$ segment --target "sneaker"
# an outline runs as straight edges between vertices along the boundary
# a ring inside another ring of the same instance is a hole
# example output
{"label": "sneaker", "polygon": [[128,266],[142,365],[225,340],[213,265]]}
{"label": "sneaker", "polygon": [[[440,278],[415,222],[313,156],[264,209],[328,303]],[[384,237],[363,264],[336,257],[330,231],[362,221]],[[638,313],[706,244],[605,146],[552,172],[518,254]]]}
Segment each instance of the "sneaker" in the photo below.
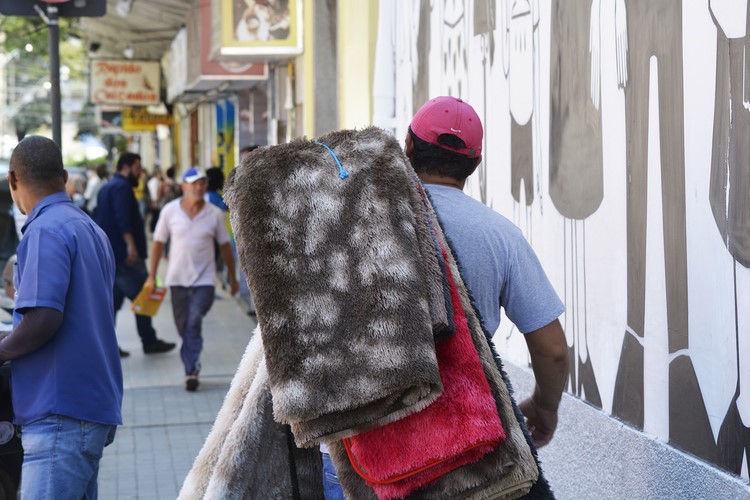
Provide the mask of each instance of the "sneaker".
{"label": "sneaker", "polygon": [[185,386],[186,390],[190,392],[192,392],[196,391],[199,385],[199,380],[197,375],[190,375],[186,377]]}
{"label": "sneaker", "polygon": [[155,342],[143,348],[145,354],[165,353],[175,348],[177,344],[173,343],[165,342],[158,338]]}
{"label": "sneaker", "polygon": [[129,352],[124,350],[118,346],[119,354],[120,358],[126,358],[130,356],[130,354]]}

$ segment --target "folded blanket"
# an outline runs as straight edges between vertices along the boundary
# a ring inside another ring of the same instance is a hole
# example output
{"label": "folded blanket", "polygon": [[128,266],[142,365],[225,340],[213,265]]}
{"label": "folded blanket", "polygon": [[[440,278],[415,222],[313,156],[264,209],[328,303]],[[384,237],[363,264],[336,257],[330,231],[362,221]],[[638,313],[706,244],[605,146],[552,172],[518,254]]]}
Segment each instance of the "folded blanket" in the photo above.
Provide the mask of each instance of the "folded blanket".
{"label": "folded blanket", "polygon": [[[448,472],[468,463],[474,462],[495,449],[505,436],[498,414],[497,408],[468,328],[467,320],[455,282],[448,267],[447,279],[451,287],[452,308],[455,320],[455,335],[435,344],[444,391],[436,401],[425,409],[402,419],[343,440],[350,460],[355,471],[374,489],[380,500],[405,497],[414,490],[426,485]],[[446,250],[440,247],[441,255],[447,260]]]}
{"label": "folded blanket", "polygon": [[[424,200],[438,241],[447,251],[446,261],[454,278],[466,316],[472,339],[481,359],[484,372],[494,396],[500,418],[506,433],[506,439],[492,452],[477,462],[465,465],[444,475],[433,483],[413,493],[414,497],[431,499],[460,498],[482,499],[493,498],[513,499],[529,494],[531,498],[554,498],[545,481],[540,481],[540,472],[528,432],[525,428],[524,418],[511,397],[509,383],[503,372],[499,357],[494,355],[489,336],[485,334],[459,272],[458,266],[425,193]],[[341,484],[348,498],[365,499],[377,499],[374,492],[351,466],[345,447],[340,441],[327,443],[338,473]]]}
{"label": "folded blanket", "polygon": [[230,211],[241,263],[253,295],[262,332],[275,418],[291,425],[298,446],[309,446],[323,439],[340,438],[390,422],[425,408],[442,393],[432,334],[448,326],[440,269],[426,222],[416,215],[421,210],[419,196],[412,181],[413,172],[397,141],[384,131],[373,127],[362,130],[333,132],[315,142],[303,139],[254,151],[229,175],[224,195]]}

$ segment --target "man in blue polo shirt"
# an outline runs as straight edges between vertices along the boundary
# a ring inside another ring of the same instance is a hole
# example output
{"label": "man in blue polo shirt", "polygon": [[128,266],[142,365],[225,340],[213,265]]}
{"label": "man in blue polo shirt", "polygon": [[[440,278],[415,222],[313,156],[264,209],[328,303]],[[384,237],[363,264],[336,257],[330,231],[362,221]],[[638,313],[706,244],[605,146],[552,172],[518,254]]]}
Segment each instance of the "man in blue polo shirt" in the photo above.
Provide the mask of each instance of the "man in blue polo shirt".
{"label": "man in blue polo shirt", "polygon": [[0,364],[11,359],[12,393],[16,424],[21,425],[24,456],[21,488],[24,498],[96,498],[98,468],[104,447],[113,441],[117,425],[121,424],[122,376],[111,304],[115,269],[113,253],[105,234],[87,215],[74,205],[65,192],[67,173],[63,167],[61,151],[54,142],[44,137],[30,136],[19,143],[10,159],[9,182],[13,200],[28,218],[22,229],[23,237],[18,248],[14,281],[16,292],[13,331],[0,340]]}
{"label": "man in blue polo shirt", "polygon": [[[117,163],[116,172],[108,182],[103,186],[98,195],[97,210],[95,217],[96,222],[104,231],[109,239],[115,256],[116,270],[114,289],[114,310],[116,314],[124,302],[125,296],[132,301],[140,291],[144,284],[148,275],[145,262],[147,251],[144,223],[133,190],[142,174],[141,158],[138,154],[127,152],[121,155]],[[162,341],[156,337],[156,332],[152,325],[152,317],[136,314],[136,326],[145,354],[163,353],[173,349],[177,344]],[[121,350],[120,355],[125,358],[129,353]]]}

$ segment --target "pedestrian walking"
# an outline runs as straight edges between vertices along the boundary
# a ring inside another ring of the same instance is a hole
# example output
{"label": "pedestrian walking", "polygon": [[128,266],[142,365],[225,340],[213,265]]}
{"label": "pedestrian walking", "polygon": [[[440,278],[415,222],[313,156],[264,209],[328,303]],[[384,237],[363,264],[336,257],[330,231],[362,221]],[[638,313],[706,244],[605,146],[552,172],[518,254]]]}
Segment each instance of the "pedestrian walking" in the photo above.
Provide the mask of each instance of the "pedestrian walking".
{"label": "pedestrian walking", "polygon": [[157,168],[147,182],[147,186],[149,197],[149,228],[151,233],[153,233],[159,216],[160,208],[161,207],[159,198],[160,194],[160,189],[163,182],[163,176],[161,170]]}
{"label": "pedestrian walking", "polygon": [[104,447],[114,440],[117,425],[121,425],[122,376],[112,309],[115,259],[106,235],[84,212],[75,206],[64,189],[68,174],[64,169],[60,149],[51,139],[30,135],[17,145],[10,160],[9,181],[13,200],[28,217],[22,229],[24,236],[19,245],[14,275],[16,298],[12,332],[0,340],[0,363],[11,360],[12,390],[15,421],[21,428],[24,453],[21,488],[24,498],[97,498],[97,474]]}
{"label": "pedestrian walking", "polygon": [[[121,155],[118,161],[115,174],[102,188],[99,193],[95,220],[108,237],[115,255],[116,269],[114,288],[114,310],[116,314],[123,304],[126,297],[132,301],[142,289],[148,275],[146,268],[147,246],[143,219],[132,188],[138,184],[142,171],[140,155],[127,152]],[[137,329],[145,354],[163,353],[172,350],[177,344],[158,339],[150,316],[135,314]],[[120,350],[121,357],[129,356],[128,352]]]}
{"label": "pedestrian walking", "polygon": [[473,108],[460,99],[444,96],[427,101],[414,117],[406,137],[405,151],[427,192],[460,264],[462,277],[476,303],[485,329],[494,333],[500,324],[500,307],[504,309],[507,316],[523,334],[528,347],[537,384],[533,395],[518,405],[526,417],[535,445],[540,448],[551,440],[557,425],[557,410],[567,378],[568,368],[568,346],[558,318],[564,311],[564,306],[549,281],[535,253],[519,229],[505,217],[463,192],[466,179],[475,171],[481,161],[483,130],[481,121]]}
{"label": "pedestrian walking", "polygon": [[107,166],[104,162],[96,166],[95,171],[90,177],[87,182],[86,188],[84,193],[85,205],[87,212],[93,217],[95,214],[98,198],[98,194],[101,188],[107,181],[108,172],[107,171]]}
{"label": "pedestrian walking", "polygon": [[200,359],[203,344],[202,331],[202,320],[212,306],[215,296],[216,267],[215,262],[215,243],[219,245],[220,251],[228,271],[231,295],[235,295],[240,288],[235,273],[233,256],[223,212],[212,204],[205,201],[207,182],[205,173],[197,168],[190,168],[183,176],[182,190],[183,196],[164,206],[154,231],[149,273],[146,283],[154,287],[159,263],[162,257],[166,242],[171,241],[169,264],[165,281],[170,290],[174,319],[179,334],[182,339],[181,356],[184,367],[186,391],[194,391],[199,387]]}

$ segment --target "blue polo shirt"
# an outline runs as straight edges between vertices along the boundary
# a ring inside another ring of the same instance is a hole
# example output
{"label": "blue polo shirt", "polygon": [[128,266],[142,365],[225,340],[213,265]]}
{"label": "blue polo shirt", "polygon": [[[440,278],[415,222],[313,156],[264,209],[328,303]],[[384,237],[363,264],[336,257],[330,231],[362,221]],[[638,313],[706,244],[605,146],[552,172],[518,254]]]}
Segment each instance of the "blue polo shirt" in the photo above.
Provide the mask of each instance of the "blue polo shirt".
{"label": "blue polo shirt", "polygon": [[49,342],[37,350],[11,361],[12,393],[16,423],[24,425],[53,414],[104,424],[121,424],[122,374],[115,331],[113,304],[114,259],[111,247],[105,234],[86,214],[76,207],[63,191],[45,197],[34,207],[22,229],[23,237],[17,250],[17,262],[14,277],[16,292],[14,327],[18,325],[28,308],[47,307],[62,312],[64,316],[62,325]]}
{"label": "blue polo shirt", "polygon": [[97,199],[97,209],[95,215],[96,222],[105,232],[112,246],[116,263],[123,263],[128,255],[123,233],[132,233],[139,257],[143,259],[147,258],[147,247],[144,224],[132,187],[128,179],[120,174],[115,174],[99,191]]}

